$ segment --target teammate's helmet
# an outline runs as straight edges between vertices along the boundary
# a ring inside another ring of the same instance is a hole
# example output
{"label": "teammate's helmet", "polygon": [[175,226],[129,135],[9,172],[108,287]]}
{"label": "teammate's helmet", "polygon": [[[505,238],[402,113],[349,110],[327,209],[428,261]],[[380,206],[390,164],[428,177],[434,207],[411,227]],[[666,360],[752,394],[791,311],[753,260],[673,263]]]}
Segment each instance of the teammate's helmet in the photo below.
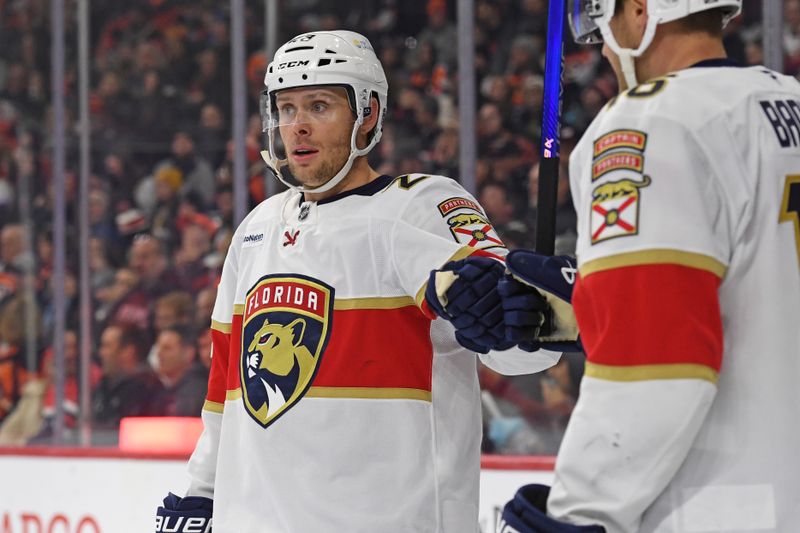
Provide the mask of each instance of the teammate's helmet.
{"label": "teammate's helmet", "polygon": [[646,5],[648,17],[647,26],[640,45],[637,49],[622,48],[616,40],[610,27],[610,22],[614,14],[617,3],[624,0],[570,0],[569,18],[572,31],[577,43],[588,44],[604,42],[619,56],[628,85],[632,87],[636,85],[635,70],[633,66],[633,58],[641,56],[652,42],[658,24],[672,22],[696,13],[712,9],[721,8],[725,10],[723,26],[740,13],[742,8],[742,0],[648,0]]}
{"label": "teammate's helmet", "polygon": [[[268,133],[268,149],[261,153],[265,161],[275,172],[277,177],[288,186],[303,191],[324,192],[334,187],[347,175],[355,158],[368,154],[380,140],[387,106],[388,85],[384,70],[369,41],[364,36],[351,31],[338,30],[305,33],[292,39],[278,49],[273,60],[268,66],[264,81],[266,88],[262,93],[261,108],[263,130]],[[326,183],[314,189],[308,189],[291,182],[283,172],[287,165],[287,159],[279,150],[278,116],[275,104],[275,95],[279,90],[322,85],[342,87],[346,89],[355,117],[355,123],[352,130],[350,156],[341,170]],[[366,147],[360,150],[356,144],[358,128],[371,112],[370,102],[373,96],[378,100],[378,121],[371,133]]]}

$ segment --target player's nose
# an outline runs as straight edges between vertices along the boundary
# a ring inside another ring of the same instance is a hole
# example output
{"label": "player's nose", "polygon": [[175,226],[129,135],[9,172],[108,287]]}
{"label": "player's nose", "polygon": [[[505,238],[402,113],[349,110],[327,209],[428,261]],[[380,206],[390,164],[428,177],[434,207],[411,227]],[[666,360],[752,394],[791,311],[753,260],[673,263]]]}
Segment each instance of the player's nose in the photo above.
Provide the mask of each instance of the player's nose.
{"label": "player's nose", "polygon": [[300,136],[306,136],[310,135],[311,131],[310,124],[307,122],[297,122],[293,124],[292,131],[295,135]]}

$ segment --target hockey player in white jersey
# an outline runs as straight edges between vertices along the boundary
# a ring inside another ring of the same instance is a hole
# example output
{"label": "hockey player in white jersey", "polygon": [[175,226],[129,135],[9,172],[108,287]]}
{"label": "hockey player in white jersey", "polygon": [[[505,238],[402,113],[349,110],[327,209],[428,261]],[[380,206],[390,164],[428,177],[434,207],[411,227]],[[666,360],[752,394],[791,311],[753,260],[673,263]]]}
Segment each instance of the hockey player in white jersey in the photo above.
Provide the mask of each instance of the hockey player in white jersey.
{"label": "hockey player in white jersey", "polygon": [[[570,157],[570,179],[578,220],[578,277],[572,299],[587,360],[580,396],[558,454],[553,486],[526,485],[504,509],[502,532],[792,532],[800,530],[800,386],[800,86],[796,80],[761,67],[742,68],[726,59],[721,37],[722,26],[741,10],[741,0],[574,0],[571,4],[572,25],[579,42],[605,41],[603,52],[615,68],[623,91],[600,112]],[[507,261],[538,264],[534,254],[512,252]],[[537,274],[518,272],[522,278],[535,283]]]}
{"label": "hockey player in white jersey", "polygon": [[[502,258],[507,252],[478,202],[451,178],[416,174],[399,177],[379,176],[365,158],[380,139],[388,88],[383,70],[367,38],[349,31],[304,33],[280,47],[266,74],[262,113],[269,142],[263,158],[290,189],[263,202],[241,222],[227,255],[212,318],[213,354],[208,396],[202,415],[205,428],[189,463],[192,482],[185,497],[169,496],[158,511],[157,531],[205,531],[213,515],[213,533],[412,533],[476,533],[481,419],[475,349],[483,350],[482,362],[503,373],[534,372],[553,365],[559,353],[528,354],[504,341],[500,295],[456,291],[466,279],[492,287],[503,273]],[[436,317],[430,306],[443,312],[448,296],[464,305],[465,314],[448,309],[456,327]],[[452,261],[447,272],[428,283],[430,271]],[[507,351],[484,351],[487,344]]]}

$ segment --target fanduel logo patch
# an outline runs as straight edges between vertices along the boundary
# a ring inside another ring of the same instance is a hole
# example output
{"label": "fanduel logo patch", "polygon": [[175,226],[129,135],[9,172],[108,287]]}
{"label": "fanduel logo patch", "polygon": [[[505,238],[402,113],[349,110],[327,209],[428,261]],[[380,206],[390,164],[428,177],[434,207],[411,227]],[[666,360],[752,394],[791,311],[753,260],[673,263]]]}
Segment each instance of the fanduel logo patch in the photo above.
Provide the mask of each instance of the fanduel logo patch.
{"label": "fanduel logo patch", "polygon": [[243,247],[248,247],[257,246],[263,244],[264,240],[264,233],[260,233],[256,234],[249,234],[244,237],[243,242]]}

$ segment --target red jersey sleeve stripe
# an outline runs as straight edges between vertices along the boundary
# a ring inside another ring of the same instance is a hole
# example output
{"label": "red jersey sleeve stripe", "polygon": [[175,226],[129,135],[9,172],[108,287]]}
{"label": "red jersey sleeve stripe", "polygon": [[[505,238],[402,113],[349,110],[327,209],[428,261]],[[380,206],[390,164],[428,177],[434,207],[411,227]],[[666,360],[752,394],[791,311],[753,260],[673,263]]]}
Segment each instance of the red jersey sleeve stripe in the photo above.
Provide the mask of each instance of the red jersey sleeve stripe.
{"label": "red jersey sleeve stripe", "polygon": [[573,303],[588,363],[613,367],[639,367],[643,365],[701,365],[717,373],[721,366],[723,347],[722,325],[717,291],[721,279],[710,271],[674,264],[653,264],[618,268],[600,271],[588,276],[579,276],[573,296]]}
{"label": "red jersey sleeve stripe", "polygon": [[[212,353],[207,396],[207,405],[219,404],[220,405],[224,404],[227,387],[226,381],[227,371],[230,354],[231,324],[212,323],[211,335],[212,337]],[[206,409],[213,410],[219,413],[219,409]]]}

